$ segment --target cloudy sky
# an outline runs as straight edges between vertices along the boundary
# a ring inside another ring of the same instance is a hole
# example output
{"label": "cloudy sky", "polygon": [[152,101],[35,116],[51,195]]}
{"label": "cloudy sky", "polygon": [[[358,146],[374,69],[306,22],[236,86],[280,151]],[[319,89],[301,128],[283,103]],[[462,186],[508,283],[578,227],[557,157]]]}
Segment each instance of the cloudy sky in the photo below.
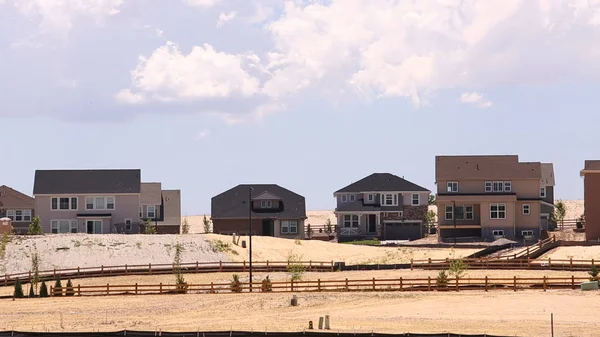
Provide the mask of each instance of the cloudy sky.
{"label": "cloudy sky", "polygon": [[295,0],[0,0],[0,118],[3,158],[1,183],[31,194],[35,169],[83,168],[141,168],[144,181],[162,181],[165,188],[181,188],[185,215],[210,211],[210,197],[240,183],[276,183],[305,195],[309,209],[334,208],[332,192],[373,172],[390,172],[434,190],[434,156],[441,154],[518,154],[521,160],[555,162],[558,198],[582,199],[582,181],[578,174],[585,159],[600,159],[598,103],[600,67],[600,0]]}

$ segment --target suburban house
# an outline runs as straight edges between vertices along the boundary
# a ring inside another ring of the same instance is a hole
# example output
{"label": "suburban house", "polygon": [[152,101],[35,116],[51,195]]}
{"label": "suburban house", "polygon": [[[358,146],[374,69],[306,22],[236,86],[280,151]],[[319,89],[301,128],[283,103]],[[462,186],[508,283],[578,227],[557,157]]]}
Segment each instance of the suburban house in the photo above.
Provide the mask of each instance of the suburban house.
{"label": "suburban house", "polygon": [[473,156],[436,156],[436,176],[439,238],[443,240],[451,238],[473,239],[491,241],[501,238],[506,238],[519,241],[535,241],[542,237],[547,230],[554,207],[553,203],[555,182],[553,164],[536,162],[519,162],[518,155],[475,155]]}
{"label": "suburban house", "polygon": [[600,240],[600,160],[586,160],[584,164],[584,169],[579,173],[584,179],[584,206],[585,230],[586,240]]}
{"label": "suburban house", "polygon": [[35,211],[45,232],[50,233],[82,233],[95,234],[118,233],[140,233],[146,220],[150,219],[156,225],[159,233],[179,232],[180,220],[180,191],[163,191],[158,183],[159,193],[155,195],[155,182],[150,189],[141,182],[141,169],[99,169],[97,170],[39,170],[35,171],[34,192]]}
{"label": "suburban house", "polygon": [[384,240],[413,240],[422,238],[426,232],[425,225],[425,219],[428,208],[428,202],[430,191],[405,179],[389,173],[374,173],[339,190],[334,193],[337,203],[335,211],[338,225],[338,241],[346,241],[367,238],[376,238]]}
{"label": "suburban house", "polygon": [[252,235],[258,235],[291,238],[305,238],[304,223],[306,219],[306,206],[304,197],[278,185],[272,184],[241,184],[211,198],[211,218],[213,225],[213,233],[230,234],[234,233],[246,235],[250,232],[250,217],[252,225]]}
{"label": "suburban house", "polygon": [[25,234],[34,216],[34,199],[31,197],[13,189],[3,184],[0,188],[0,218],[6,217],[11,219],[13,229],[16,234]]}
{"label": "suburban house", "polygon": [[139,217],[142,222],[150,221],[156,225],[157,232],[161,234],[179,234],[181,226],[181,195],[180,190],[162,190],[162,186],[160,182],[150,182],[148,183],[141,183],[141,189],[139,213]]}

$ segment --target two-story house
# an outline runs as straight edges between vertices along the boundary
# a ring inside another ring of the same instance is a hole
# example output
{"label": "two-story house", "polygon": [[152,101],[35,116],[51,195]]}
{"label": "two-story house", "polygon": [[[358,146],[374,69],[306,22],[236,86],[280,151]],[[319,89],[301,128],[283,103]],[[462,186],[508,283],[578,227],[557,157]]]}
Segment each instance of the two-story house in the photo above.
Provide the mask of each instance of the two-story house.
{"label": "two-story house", "polygon": [[374,173],[339,190],[334,193],[337,203],[335,213],[338,223],[338,241],[347,241],[365,238],[376,238],[384,240],[415,240],[423,237],[425,233],[425,218],[428,208],[429,190],[390,173]]}
{"label": "two-story house", "polygon": [[539,239],[548,228],[548,224],[553,208],[554,187],[555,181],[552,163],[520,162],[517,155],[475,155],[473,156],[436,156],[436,173],[438,220],[439,236],[441,240],[453,238],[473,239],[491,241],[501,238],[507,238],[519,241],[525,240],[530,241]]}
{"label": "two-story house", "polygon": [[272,184],[241,184],[211,198],[211,218],[213,225],[213,232],[221,234],[250,234],[250,220],[252,224],[252,235],[272,236],[287,238],[305,238],[304,223],[306,219],[306,206],[304,197],[278,185]]}
{"label": "two-story house", "polygon": [[34,216],[34,199],[31,197],[13,189],[3,184],[0,188],[0,218],[6,217],[11,219],[12,223],[13,231],[18,234],[25,234]]}
{"label": "two-story house", "polygon": [[141,188],[139,214],[139,218],[144,222],[149,220],[156,226],[158,234],[179,234],[181,226],[181,194],[180,190],[163,190],[161,182],[141,182]]}

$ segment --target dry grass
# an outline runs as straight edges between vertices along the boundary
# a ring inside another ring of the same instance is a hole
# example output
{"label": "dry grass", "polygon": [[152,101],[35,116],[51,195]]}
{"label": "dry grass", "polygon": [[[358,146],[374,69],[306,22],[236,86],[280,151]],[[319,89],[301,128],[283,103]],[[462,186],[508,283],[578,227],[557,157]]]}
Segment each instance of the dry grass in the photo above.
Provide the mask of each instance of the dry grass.
{"label": "dry grass", "polygon": [[121,329],[179,331],[214,330],[301,331],[307,327],[309,320],[318,321],[318,317],[327,314],[331,317],[332,331],[367,332],[414,332],[427,333],[449,331],[457,333],[484,333],[511,336],[549,336],[550,312],[555,314],[555,335],[560,336],[596,336],[600,325],[597,316],[600,306],[598,292],[560,291],[483,292],[479,291],[452,293],[300,293],[298,307],[289,306],[290,294],[261,293],[257,294],[130,296],[117,297],[26,299],[14,301],[0,300],[0,329],[67,331],[112,331]]}

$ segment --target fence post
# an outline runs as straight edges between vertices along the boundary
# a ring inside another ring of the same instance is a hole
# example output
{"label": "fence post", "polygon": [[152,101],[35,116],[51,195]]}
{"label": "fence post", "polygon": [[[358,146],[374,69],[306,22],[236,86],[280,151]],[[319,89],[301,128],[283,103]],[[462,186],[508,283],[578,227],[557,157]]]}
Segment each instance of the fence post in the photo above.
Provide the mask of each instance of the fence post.
{"label": "fence post", "polygon": [[375,279],[373,276],[372,283],[373,291],[375,291]]}
{"label": "fence post", "polygon": [[104,268],[102,264],[101,269],[101,274],[103,274],[103,270]]}
{"label": "fence post", "polygon": [[399,280],[400,282],[400,291],[403,291],[403,280],[401,276]]}
{"label": "fence post", "polygon": [[571,276],[572,289],[575,289],[575,282],[574,275]]}
{"label": "fence post", "polygon": [[544,276],[543,279],[543,290],[546,291],[547,284],[546,281],[546,276]]}
{"label": "fence post", "polygon": [[107,295],[110,295],[110,286],[108,282],[107,285]]}
{"label": "fence post", "polygon": [[321,281],[322,280],[318,279],[318,290],[320,293],[321,289]]}
{"label": "fence post", "polygon": [[310,260],[309,263],[309,272],[312,271],[312,260]]}
{"label": "fence post", "polygon": [[162,286],[162,281],[159,285],[159,293],[162,294],[163,290],[162,292],[163,287]]}
{"label": "fence post", "polygon": [[78,284],[77,288],[78,296],[81,296],[81,291],[80,284]]}
{"label": "fence post", "polygon": [[136,281],[135,286],[135,293],[137,296],[138,292],[138,284]]}
{"label": "fence post", "polygon": [[428,276],[428,291],[431,291],[431,278],[432,277]]}
{"label": "fence post", "polygon": [[269,265],[269,261],[267,259],[266,264],[266,268],[268,273],[270,271],[269,267],[270,269]]}
{"label": "fence post", "polygon": [[214,282],[211,282],[210,289],[211,289],[211,293],[214,293]]}
{"label": "fence post", "polygon": [[412,272],[413,268],[413,260],[411,257],[410,264],[410,269]]}
{"label": "fence post", "polygon": [[77,267],[77,274],[79,277],[80,273],[80,267]]}
{"label": "fence post", "polygon": [[152,266],[150,262],[149,265],[149,269],[148,267],[149,273],[150,275],[152,272]]}
{"label": "fence post", "polygon": [[486,274],[485,279],[485,290],[487,293],[488,289],[488,277]]}
{"label": "fence post", "polygon": [[331,264],[331,271],[334,272],[335,271],[334,268],[334,263],[332,259]]}
{"label": "fence post", "polygon": [[33,279],[32,278],[31,271],[29,271],[29,280]]}
{"label": "fence post", "polygon": [[574,258],[570,257],[570,271],[573,271],[573,259]]}
{"label": "fence post", "polygon": [[517,287],[517,278],[515,275],[513,278],[513,284],[514,290],[516,293]]}
{"label": "fence post", "polygon": [[247,271],[245,270],[246,268],[246,262],[244,259],[243,264],[243,272]]}
{"label": "fence post", "polygon": [[127,276],[128,267],[127,269],[127,264],[125,264],[125,273]]}
{"label": "fence post", "polygon": [[345,281],[345,287],[346,291],[349,291],[348,282],[348,278],[346,278]]}

